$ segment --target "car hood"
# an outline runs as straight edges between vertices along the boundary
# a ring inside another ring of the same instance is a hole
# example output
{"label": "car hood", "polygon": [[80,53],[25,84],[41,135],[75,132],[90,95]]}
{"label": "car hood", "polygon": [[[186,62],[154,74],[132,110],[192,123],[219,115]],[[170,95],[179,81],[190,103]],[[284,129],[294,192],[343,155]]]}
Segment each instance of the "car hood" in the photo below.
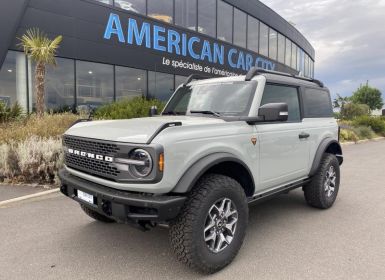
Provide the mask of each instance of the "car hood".
{"label": "car hood", "polygon": [[[181,122],[183,126],[196,126],[211,125],[219,123],[224,123],[225,121],[219,118],[187,116],[160,116],[158,117],[141,118],[125,120],[113,120],[101,121],[81,122],[75,125],[66,131],[65,135],[69,135],[88,138],[112,141],[143,144],[148,142],[165,124],[175,122]],[[178,129],[176,127],[168,129]]]}

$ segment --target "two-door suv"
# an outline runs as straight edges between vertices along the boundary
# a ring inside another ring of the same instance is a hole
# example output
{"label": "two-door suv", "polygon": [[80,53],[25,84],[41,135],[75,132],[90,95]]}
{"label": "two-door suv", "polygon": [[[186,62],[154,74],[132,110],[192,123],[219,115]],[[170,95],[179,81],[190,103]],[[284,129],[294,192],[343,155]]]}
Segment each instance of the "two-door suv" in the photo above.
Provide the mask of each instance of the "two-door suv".
{"label": "two-door suv", "polygon": [[244,76],[208,79],[200,79],[194,75],[178,88],[169,101],[160,116],[136,119],[107,121],[83,121],[72,126],[63,137],[65,168],[60,171],[62,193],[78,202],[86,214],[99,221],[125,223],[148,229],[160,223],[169,225],[170,241],[178,259],[191,267],[206,273],[212,273],[221,269],[231,262],[239,250],[244,239],[248,222],[248,205],[302,187],[306,201],[311,206],[323,209],[331,207],[336,199],[340,181],[340,166],[343,160],[341,147],[338,141],[339,129],[333,115],[330,94],[320,81],[261,69],[253,68]]}

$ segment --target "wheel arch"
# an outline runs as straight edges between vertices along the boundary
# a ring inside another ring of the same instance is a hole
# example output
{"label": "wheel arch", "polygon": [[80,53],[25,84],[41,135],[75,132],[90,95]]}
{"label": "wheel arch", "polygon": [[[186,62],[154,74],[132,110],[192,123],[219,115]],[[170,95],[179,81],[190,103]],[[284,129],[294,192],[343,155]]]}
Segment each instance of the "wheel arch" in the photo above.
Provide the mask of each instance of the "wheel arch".
{"label": "wheel arch", "polygon": [[229,153],[214,153],[200,159],[189,167],[179,180],[172,192],[175,193],[186,193],[190,191],[201,177],[208,173],[221,174],[232,178],[240,183],[240,184],[244,190],[247,197],[253,196],[255,189],[255,185],[253,176],[247,165],[241,160]]}
{"label": "wheel arch", "polygon": [[320,144],[316,152],[311,169],[309,175],[310,176],[314,176],[317,171],[320,165],[323,155],[326,153],[334,154],[337,158],[340,165],[342,165],[343,161],[343,157],[342,148],[339,142],[336,140],[332,138],[325,138]]}

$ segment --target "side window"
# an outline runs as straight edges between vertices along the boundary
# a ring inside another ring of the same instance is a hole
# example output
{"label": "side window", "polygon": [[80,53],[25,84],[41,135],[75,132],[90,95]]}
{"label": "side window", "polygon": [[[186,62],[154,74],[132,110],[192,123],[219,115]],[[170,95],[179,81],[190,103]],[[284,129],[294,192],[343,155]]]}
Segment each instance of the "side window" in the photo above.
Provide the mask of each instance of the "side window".
{"label": "side window", "polygon": [[304,94],[303,98],[304,106],[304,118],[323,118],[332,117],[333,114],[331,101],[329,92],[325,90],[306,88]]}
{"label": "side window", "polygon": [[295,122],[300,121],[301,117],[300,116],[300,108],[298,94],[298,89],[295,87],[285,86],[279,85],[267,84],[265,87],[261,103],[261,106],[270,103],[287,103],[288,107],[288,122]]}

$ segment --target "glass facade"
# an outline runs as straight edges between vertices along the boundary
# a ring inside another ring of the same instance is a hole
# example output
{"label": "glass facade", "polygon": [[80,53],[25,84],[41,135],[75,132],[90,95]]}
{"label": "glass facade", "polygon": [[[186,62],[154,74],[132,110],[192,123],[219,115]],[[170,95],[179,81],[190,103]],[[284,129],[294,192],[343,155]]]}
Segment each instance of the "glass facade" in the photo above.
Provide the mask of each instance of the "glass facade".
{"label": "glass facade", "polygon": [[276,31],[270,28],[269,33],[269,58],[276,60],[277,60],[278,42],[278,35]]}
{"label": "glass facade", "polygon": [[198,32],[214,37],[216,37],[216,0],[198,0]]}
{"label": "glass facade", "polygon": [[196,30],[197,22],[197,0],[175,0],[175,24],[189,29],[192,30]]}
{"label": "glass facade", "polygon": [[268,57],[269,51],[269,30],[268,26],[260,22],[259,47],[259,52],[260,54],[265,56]]}
{"label": "glass facade", "polygon": [[111,5],[113,4],[113,0],[94,0],[96,1],[104,4]]}
{"label": "glass facade", "polygon": [[217,33],[217,38],[224,41],[231,43],[232,43],[233,27],[233,7],[223,1],[218,1],[218,8],[217,12],[218,16]]}
{"label": "glass facade", "polygon": [[292,44],[292,53],[291,64],[291,68],[296,69],[297,53],[297,47],[293,42]]}
{"label": "glass facade", "polygon": [[145,70],[136,69],[132,68],[116,66],[115,69],[115,78],[116,98],[117,100],[122,99],[127,99],[135,97],[141,97],[146,95],[147,91],[147,74]]}
{"label": "glass facade", "polygon": [[165,0],[147,0],[147,15],[155,19],[169,23],[173,23],[173,1]]}
{"label": "glass facade", "polygon": [[185,82],[187,78],[186,76],[176,75],[175,76],[175,89],[176,89]]}
{"label": "glass facade", "polygon": [[[314,62],[304,50],[283,35],[247,13],[221,0],[94,0],[105,5],[114,5],[118,8],[131,12],[149,16],[156,19],[208,35],[260,54],[298,71],[308,77],[314,77]],[[177,75],[154,72],[146,70],[61,58],[57,58],[57,67],[47,67],[46,82],[46,107],[50,110],[63,110],[82,105],[99,105],[123,98],[131,98],[135,96],[155,97],[166,101],[175,88],[183,82],[186,77]],[[25,110],[32,111],[35,101],[34,90],[34,65],[29,64],[23,53],[9,50],[0,71],[0,100],[11,106],[17,101]]]}
{"label": "glass facade", "polygon": [[140,14],[146,14],[146,0],[114,0],[115,6],[122,9]]}
{"label": "glass facade", "polygon": [[282,63],[283,65],[285,62],[285,38],[282,34],[278,34],[278,59],[277,57],[278,62]]}
{"label": "glass facade", "polygon": [[103,104],[112,102],[114,99],[114,88],[113,67],[112,65],[108,65],[96,63],[80,61],[76,61],[76,74],[77,96],[77,105],[87,105],[98,106]]}
{"label": "glass facade", "polygon": [[18,102],[26,111],[27,107],[27,77],[26,62],[26,58],[24,54],[19,52],[9,51],[7,55],[0,71],[0,100],[7,105],[12,105]]}
{"label": "glass facade", "polygon": [[[75,69],[74,60],[62,58],[56,58],[57,66],[48,66],[46,70],[45,91],[45,105],[47,110],[58,111],[70,111],[74,109],[75,103],[75,78],[74,73]],[[36,95],[34,94],[35,90],[35,81],[33,78],[36,64],[29,62],[29,67],[30,91],[29,99],[32,100],[30,109],[34,110],[36,107]]]}
{"label": "glass facade", "polygon": [[174,90],[174,76],[175,75],[163,73],[150,71],[148,73],[148,97],[151,98],[155,98],[159,99],[163,101],[167,101],[171,96]]}
{"label": "glass facade", "polygon": [[288,38],[278,32],[247,13],[234,7],[222,0],[94,0],[102,3],[115,6],[126,10],[145,15],[192,30],[202,33],[250,50],[277,61],[300,72],[307,77],[314,77],[314,61],[309,57],[305,58],[305,52]]}
{"label": "glass facade", "polygon": [[249,50],[256,52],[259,52],[259,21],[256,19],[250,16],[247,17],[248,23],[247,46]]}
{"label": "glass facade", "polygon": [[243,12],[236,8],[234,8],[234,34],[233,43],[238,46],[246,48],[247,35],[246,32],[247,21],[247,17],[246,13]]}
{"label": "glass facade", "polygon": [[290,67],[291,65],[291,61],[292,53],[291,55],[292,44],[290,40],[286,38],[286,41],[285,45],[286,43],[285,52],[285,64]]}

